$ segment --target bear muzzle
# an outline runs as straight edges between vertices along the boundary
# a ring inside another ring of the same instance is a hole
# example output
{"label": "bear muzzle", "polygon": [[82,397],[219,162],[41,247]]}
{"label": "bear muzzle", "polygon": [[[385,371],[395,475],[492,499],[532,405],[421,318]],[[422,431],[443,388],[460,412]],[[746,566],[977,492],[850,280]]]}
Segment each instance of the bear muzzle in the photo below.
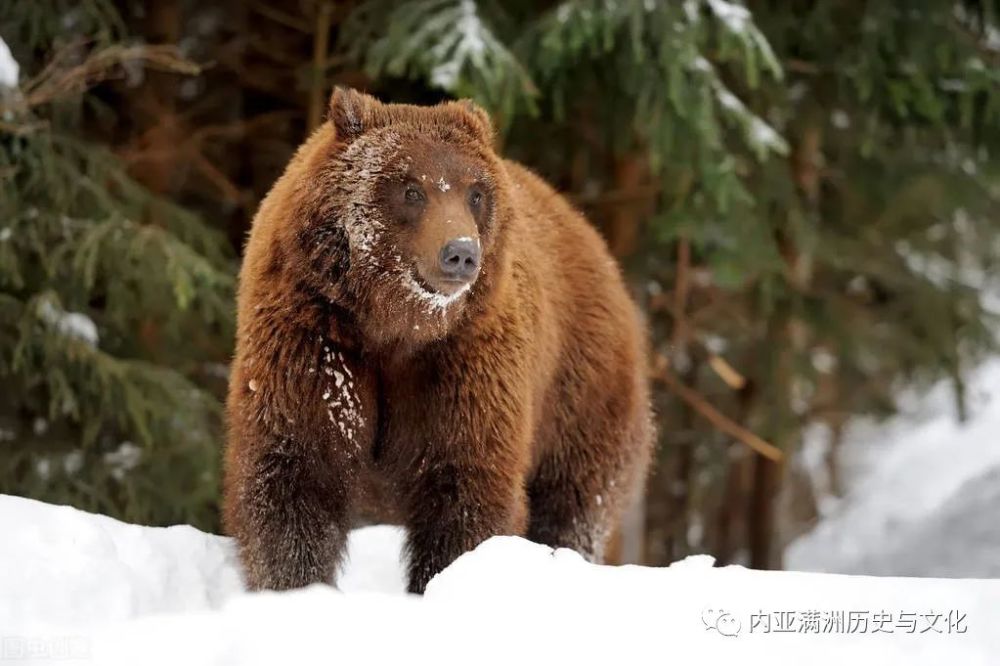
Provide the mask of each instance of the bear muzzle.
{"label": "bear muzzle", "polygon": [[447,241],[440,250],[438,266],[444,281],[456,283],[459,287],[473,280],[478,274],[480,262],[480,245],[478,241],[468,237],[462,237]]}

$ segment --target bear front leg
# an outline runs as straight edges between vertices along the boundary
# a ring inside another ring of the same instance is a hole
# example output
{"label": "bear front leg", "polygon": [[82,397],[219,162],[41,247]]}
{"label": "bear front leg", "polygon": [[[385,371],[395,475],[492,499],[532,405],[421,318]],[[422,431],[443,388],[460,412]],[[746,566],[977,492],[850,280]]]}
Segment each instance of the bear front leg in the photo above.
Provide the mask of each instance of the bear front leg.
{"label": "bear front leg", "polygon": [[608,491],[614,484],[597,472],[590,476],[584,471],[575,469],[558,460],[545,460],[529,485],[530,521],[527,536],[529,540],[555,548],[569,548],[583,555],[587,560],[598,564],[603,563],[605,546],[619,511],[617,493]]}
{"label": "bear front leg", "polygon": [[375,402],[372,386],[358,361],[322,341],[313,346],[299,345],[285,336],[282,349],[293,356],[275,364],[236,363],[228,401],[229,433],[226,456],[224,508],[225,529],[237,539],[248,588],[280,590],[300,587],[317,582],[332,583],[345,548],[360,465],[370,447]]}
{"label": "bear front leg", "polygon": [[[591,421],[577,430],[577,438],[570,435],[563,438],[564,451],[543,457],[528,484],[530,519],[527,536],[532,541],[553,547],[573,549],[593,563],[603,563],[607,543],[629,501],[641,490],[649,453],[649,433],[644,415],[635,426],[617,424],[613,421],[605,425]],[[628,413],[622,410],[607,410],[611,414]]]}
{"label": "bear front leg", "polygon": [[285,437],[263,435],[259,443],[261,452],[245,463],[245,467],[233,481],[236,495],[231,501],[229,525],[239,544],[246,582],[250,589],[282,590],[301,587],[317,582],[332,583],[345,546],[348,529],[348,503],[351,492],[351,474],[345,475],[343,462],[339,470],[323,455],[317,442]]}
{"label": "bear front leg", "polygon": [[496,535],[521,535],[526,523],[526,501],[521,480],[492,467],[440,461],[436,463],[424,462],[428,466],[419,475],[409,502],[407,550],[408,554],[409,592],[422,595],[428,582],[462,554],[473,549],[484,540]]}

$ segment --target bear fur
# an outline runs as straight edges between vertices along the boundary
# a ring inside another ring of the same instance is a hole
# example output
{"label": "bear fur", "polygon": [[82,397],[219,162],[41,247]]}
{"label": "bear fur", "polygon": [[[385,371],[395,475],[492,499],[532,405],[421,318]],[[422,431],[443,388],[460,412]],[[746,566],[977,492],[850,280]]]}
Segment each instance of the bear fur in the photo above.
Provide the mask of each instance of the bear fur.
{"label": "bear fur", "polygon": [[[571,547],[596,562],[625,507],[644,482],[653,440],[643,324],[602,238],[568,202],[527,169],[496,155],[489,116],[468,101],[425,107],[382,103],[356,91],[337,89],[330,100],[330,120],[308,137],[261,205],[251,228],[239,280],[237,341],[228,394],[223,517],[227,532],[236,537],[249,588],[285,589],[334,580],[349,529],[363,521],[393,522],[406,527],[409,589],[420,594],[429,580],[457,557],[493,535],[519,535],[555,547]],[[438,290],[419,277],[436,243],[454,227],[480,247],[479,270],[471,284]]]}

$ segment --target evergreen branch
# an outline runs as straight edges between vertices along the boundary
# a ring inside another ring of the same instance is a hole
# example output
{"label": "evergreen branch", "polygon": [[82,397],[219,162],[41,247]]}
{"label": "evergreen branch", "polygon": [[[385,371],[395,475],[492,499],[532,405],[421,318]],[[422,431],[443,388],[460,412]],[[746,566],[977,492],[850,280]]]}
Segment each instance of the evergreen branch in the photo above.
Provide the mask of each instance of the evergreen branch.
{"label": "evergreen branch", "polygon": [[531,109],[537,90],[525,67],[494,31],[474,0],[412,0],[401,2],[369,0],[352,13],[343,31],[345,48],[363,64],[370,76],[406,76],[423,80],[432,87],[441,89],[460,97],[471,97],[495,112],[502,112],[508,117],[521,108]]}
{"label": "evergreen branch", "polygon": [[[193,429],[212,430],[221,410],[215,399],[176,371],[139,360],[117,358],[99,349],[94,342],[67,329],[63,323],[65,314],[52,292],[39,295],[24,303],[8,295],[0,294],[0,308],[5,314],[0,335],[8,343],[1,346],[7,352],[0,354],[0,372],[5,382],[30,387],[28,392],[46,401],[49,418],[70,420],[82,427],[84,445],[93,442],[98,433],[111,425],[152,447],[158,438],[153,433],[172,429],[179,418]],[[18,398],[21,403],[32,399],[29,395]]]}
{"label": "evergreen branch", "polygon": [[12,98],[11,103],[0,99],[0,114],[18,114],[53,102],[63,98],[78,95],[94,85],[115,75],[121,68],[140,64],[161,70],[191,75],[200,72],[199,67],[182,57],[177,48],[171,45],[108,46],[87,54],[82,61],[76,64],[84,47],[83,43],[75,43],[60,49],[39,73],[22,86],[22,94]]}

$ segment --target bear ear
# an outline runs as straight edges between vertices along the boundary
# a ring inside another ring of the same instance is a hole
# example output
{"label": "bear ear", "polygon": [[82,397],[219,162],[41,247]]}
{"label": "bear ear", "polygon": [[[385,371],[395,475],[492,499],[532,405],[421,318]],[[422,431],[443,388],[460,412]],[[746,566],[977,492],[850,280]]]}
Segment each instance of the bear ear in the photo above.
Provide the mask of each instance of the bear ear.
{"label": "bear ear", "polygon": [[372,110],[381,104],[373,97],[353,89],[338,86],[334,89],[330,99],[328,110],[329,118],[335,129],[337,140],[349,143],[358,137],[367,129],[371,122]]}
{"label": "bear ear", "polygon": [[489,145],[493,144],[495,136],[492,120],[486,111],[470,99],[464,99],[457,102],[461,109],[466,112],[469,120],[468,122],[469,128],[473,133],[485,143]]}

